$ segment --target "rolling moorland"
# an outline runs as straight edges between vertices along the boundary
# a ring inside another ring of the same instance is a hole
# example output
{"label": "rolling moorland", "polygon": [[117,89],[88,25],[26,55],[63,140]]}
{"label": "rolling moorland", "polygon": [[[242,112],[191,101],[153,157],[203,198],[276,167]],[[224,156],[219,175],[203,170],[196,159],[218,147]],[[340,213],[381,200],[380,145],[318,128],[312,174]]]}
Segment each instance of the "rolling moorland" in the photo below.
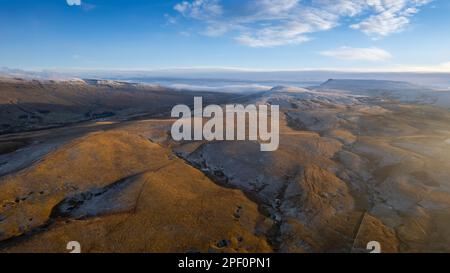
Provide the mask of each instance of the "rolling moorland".
{"label": "rolling moorland", "polygon": [[[106,80],[27,80],[3,76],[0,80],[0,252],[68,252],[65,245],[70,241],[79,241],[84,252],[365,252],[369,241],[380,241],[383,252],[450,252],[450,93],[404,82],[367,80],[330,80],[318,86],[306,88],[277,86],[268,91],[252,93],[199,92]],[[261,152],[259,143],[252,141],[176,142],[171,139],[170,128],[175,120],[169,116],[172,107],[180,103],[192,105],[194,96],[202,96],[205,104],[280,104],[280,148],[274,152]]]}

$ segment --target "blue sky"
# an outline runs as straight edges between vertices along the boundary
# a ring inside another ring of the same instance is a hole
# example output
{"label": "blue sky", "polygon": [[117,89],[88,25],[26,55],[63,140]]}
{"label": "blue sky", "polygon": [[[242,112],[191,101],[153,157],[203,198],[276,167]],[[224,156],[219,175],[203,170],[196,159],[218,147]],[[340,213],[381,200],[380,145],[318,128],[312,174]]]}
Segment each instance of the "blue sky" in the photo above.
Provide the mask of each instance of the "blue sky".
{"label": "blue sky", "polygon": [[27,69],[69,69],[73,68],[146,70],[181,67],[226,67],[281,70],[310,69],[420,71],[450,71],[450,1],[446,0],[207,0],[50,0],[0,0],[0,67]]}

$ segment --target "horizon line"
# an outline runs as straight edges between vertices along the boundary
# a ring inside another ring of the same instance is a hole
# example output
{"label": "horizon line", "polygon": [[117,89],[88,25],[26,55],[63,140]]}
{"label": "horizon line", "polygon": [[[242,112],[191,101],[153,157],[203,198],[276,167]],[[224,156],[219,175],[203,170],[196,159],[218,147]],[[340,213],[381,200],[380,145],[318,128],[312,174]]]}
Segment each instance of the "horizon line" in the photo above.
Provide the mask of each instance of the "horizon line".
{"label": "horizon line", "polygon": [[358,73],[362,74],[367,73],[407,73],[430,74],[450,74],[450,64],[446,64],[446,66],[441,68],[431,67],[407,67],[385,68],[303,68],[251,68],[243,67],[221,66],[187,66],[173,67],[151,68],[97,68],[75,67],[62,67],[18,68],[14,68],[6,66],[0,66],[0,74],[3,74],[4,70],[19,70],[20,72],[43,73],[47,72],[60,73],[72,73],[76,72],[80,73],[87,72],[107,72],[116,73],[120,72],[131,73],[172,72],[187,70],[191,70],[191,72],[231,72],[254,73],[265,73],[296,72],[322,72],[345,73]]}

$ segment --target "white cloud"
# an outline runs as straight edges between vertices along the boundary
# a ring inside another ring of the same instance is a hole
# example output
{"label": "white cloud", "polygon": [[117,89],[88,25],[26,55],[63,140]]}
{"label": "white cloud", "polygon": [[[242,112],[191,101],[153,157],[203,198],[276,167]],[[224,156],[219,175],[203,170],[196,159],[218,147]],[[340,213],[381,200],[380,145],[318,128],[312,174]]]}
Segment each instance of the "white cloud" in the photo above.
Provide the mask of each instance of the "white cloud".
{"label": "white cloud", "polygon": [[355,0],[351,1],[345,0],[312,0],[315,7],[320,9],[321,8],[326,10],[333,14],[340,16],[349,16],[351,17],[359,15],[367,6],[366,0]]}
{"label": "white cloud", "polygon": [[419,11],[420,7],[431,2],[433,0],[311,0],[307,1],[295,0],[243,0],[238,3],[224,0],[185,0],[173,6],[175,10],[188,19],[200,20],[206,25],[202,33],[209,36],[220,36],[230,32],[236,41],[242,44],[253,47],[268,47],[306,42],[310,40],[313,33],[332,29],[346,22],[345,18],[350,18],[357,22],[349,26],[368,35],[376,37],[385,36],[404,30],[410,23],[410,18]]}
{"label": "white cloud", "polygon": [[410,17],[419,12],[419,7],[420,7],[431,2],[433,0],[367,0],[368,6],[375,10],[376,13],[356,24],[351,25],[351,28],[360,30],[370,36],[381,37],[390,35],[390,34],[403,31],[410,23]]}
{"label": "white cloud", "polygon": [[273,47],[282,45],[293,44],[299,44],[310,40],[310,38],[303,36],[296,35],[292,38],[284,33],[280,33],[279,37],[274,36],[258,37],[253,37],[249,35],[244,34],[234,39],[241,44],[246,45],[250,47]]}
{"label": "white cloud", "polygon": [[164,14],[165,19],[166,17],[167,24],[171,25],[176,24],[177,24],[177,18],[174,17],[169,15],[170,14]]}
{"label": "white cloud", "polygon": [[370,36],[387,36],[393,33],[402,31],[410,22],[409,18],[405,16],[397,16],[389,12],[385,12],[378,15],[372,16],[364,21],[360,23],[352,25],[351,28],[358,29],[362,31],[366,34]]}
{"label": "white cloud", "polygon": [[374,62],[379,61],[384,61],[388,60],[392,57],[390,53],[382,49],[374,47],[368,48],[360,48],[343,47],[333,50],[320,52],[321,55],[331,57],[342,60],[361,61],[370,61]]}
{"label": "white cloud", "polygon": [[290,20],[276,24],[265,26],[258,29],[253,28],[244,32],[235,39],[245,45],[261,47],[267,47],[291,44],[297,44],[308,41],[311,39],[308,34],[333,28],[335,24],[334,21],[325,19],[315,11],[311,10],[303,10],[298,20]]}
{"label": "white cloud", "polygon": [[179,12],[185,16],[197,19],[207,19],[216,17],[221,15],[222,11],[222,7],[219,3],[219,0],[195,0],[191,2],[187,1],[184,1],[176,5],[175,5],[174,9]]}
{"label": "white cloud", "polygon": [[448,69],[450,72],[450,62],[447,62],[440,65],[441,68]]}
{"label": "white cloud", "polygon": [[67,4],[70,6],[75,6],[73,5],[77,6],[80,6],[81,4],[81,0],[66,0]]}
{"label": "white cloud", "polygon": [[262,16],[273,16],[277,17],[284,13],[289,12],[293,9],[298,5],[300,1],[298,0],[259,0],[259,2],[257,3],[252,3],[255,5],[259,5],[259,8],[257,10],[259,14],[257,15]]}

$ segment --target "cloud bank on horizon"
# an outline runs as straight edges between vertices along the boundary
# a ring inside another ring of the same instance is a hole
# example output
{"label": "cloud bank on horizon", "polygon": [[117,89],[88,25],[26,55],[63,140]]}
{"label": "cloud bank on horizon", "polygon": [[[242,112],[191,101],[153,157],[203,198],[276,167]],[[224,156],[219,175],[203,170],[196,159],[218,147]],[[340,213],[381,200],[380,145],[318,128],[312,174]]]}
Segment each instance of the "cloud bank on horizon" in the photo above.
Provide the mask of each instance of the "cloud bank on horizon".
{"label": "cloud bank on horizon", "polygon": [[[360,31],[374,39],[379,39],[403,31],[410,25],[412,17],[420,12],[420,8],[432,2],[434,0],[308,0],[246,0],[236,1],[214,0],[184,0],[175,5],[174,9],[187,19],[201,21],[204,25],[203,34],[209,36],[220,36],[231,33],[238,43],[251,47],[272,47],[291,44],[299,44],[311,40],[312,33],[327,31],[343,25],[351,29]],[[384,53],[383,59],[389,57]]]}

